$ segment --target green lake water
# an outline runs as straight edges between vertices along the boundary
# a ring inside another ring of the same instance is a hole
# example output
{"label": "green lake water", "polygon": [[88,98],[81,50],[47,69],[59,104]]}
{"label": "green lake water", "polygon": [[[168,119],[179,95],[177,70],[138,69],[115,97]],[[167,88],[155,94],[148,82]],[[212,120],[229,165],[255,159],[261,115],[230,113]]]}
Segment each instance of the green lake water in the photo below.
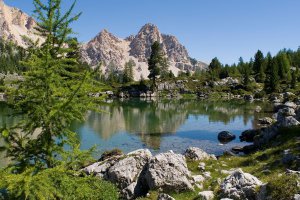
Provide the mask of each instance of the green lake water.
{"label": "green lake water", "polygon": [[[135,99],[121,101],[117,100],[109,102],[98,107],[105,112],[100,113],[90,112],[86,113],[86,119],[83,123],[73,122],[72,129],[77,132],[82,145],[81,149],[87,149],[96,144],[99,152],[95,157],[99,157],[101,152],[115,148],[119,148],[125,152],[129,152],[141,148],[148,148],[154,153],[164,152],[170,150],[181,153],[190,146],[195,146],[203,149],[210,153],[220,154],[234,146],[241,146],[247,144],[240,142],[238,138],[242,131],[249,129],[258,127],[257,120],[262,117],[270,115],[270,105],[258,102],[250,103],[242,101],[222,101],[216,102],[196,100],[168,100],[146,101]],[[3,102],[0,106],[0,126],[16,123],[19,119],[15,118],[9,116],[10,111]],[[219,131],[229,131],[237,135],[237,139],[227,144],[220,144],[217,138]],[[258,105],[264,109],[259,114],[254,111]],[[7,161],[6,159],[1,159],[1,166],[5,165]]]}

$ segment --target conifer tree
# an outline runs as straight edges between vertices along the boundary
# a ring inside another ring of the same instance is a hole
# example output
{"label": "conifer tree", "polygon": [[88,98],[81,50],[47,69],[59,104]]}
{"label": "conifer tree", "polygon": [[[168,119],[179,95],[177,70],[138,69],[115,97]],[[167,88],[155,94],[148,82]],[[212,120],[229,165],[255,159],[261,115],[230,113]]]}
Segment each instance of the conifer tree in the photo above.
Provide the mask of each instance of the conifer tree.
{"label": "conifer tree", "polygon": [[152,44],[151,49],[151,54],[149,59],[148,60],[148,70],[150,71],[150,75],[149,73],[148,77],[151,81],[152,79],[152,90],[156,89],[156,80],[158,76],[159,76],[161,71],[161,67],[163,63],[164,58],[163,57],[163,53],[161,49],[160,44],[160,43],[156,41]]}
{"label": "conifer tree", "polygon": [[218,77],[219,79],[219,75],[222,68],[222,65],[216,56],[215,59],[214,57],[208,67],[209,71],[210,79],[213,81],[217,79]]}
{"label": "conifer tree", "polygon": [[253,69],[254,73],[256,76],[256,81],[259,82],[264,82],[265,78],[264,67],[264,57],[263,53],[259,50],[258,50],[254,57]]}
{"label": "conifer tree", "polygon": [[279,79],[280,81],[278,66],[278,62],[275,56],[273,59],[270,53],[268,53],[267,58],[267,74],[265,84],[265,91],[269,93],[276,92],[278,91],[279,87]]}
{"label": "conifer tree", "polygon": [[56,156],[62,157],[65,152],[63,146],[67,144],[75,148],[79,145],[75,134],[70,129],[71,122],[75,120],[83,120],[85,111],[91,107],[92,103],[88,96],[88,89],[87,80],[89,77],[89,71],[79,70],[78,58],[76,52],[72,45],[68,45],[70,33],[72,35],[72,30],[69,25],[78,19],[80,15],[71,16],[75,2],[65,14],[61,13],[61,0],[49,0],[46,5],[39,0],[34,0],[35,12],[37,19],[37,30],[40,35],[45,38],[45,42],[34,50],[30,54],[28,59],[22,63],[28,70],[24,75],[24,81],[20,82],[18,90],[14,91],[9,102],[24,118],[17,126],[9,129],[6,128],[2,130],[2,135],[7,144],[6,148],[8,156],[17,162],[19,171],[25,170],[28,166],[33,166],[37,168],[50,168],[60,163]]}

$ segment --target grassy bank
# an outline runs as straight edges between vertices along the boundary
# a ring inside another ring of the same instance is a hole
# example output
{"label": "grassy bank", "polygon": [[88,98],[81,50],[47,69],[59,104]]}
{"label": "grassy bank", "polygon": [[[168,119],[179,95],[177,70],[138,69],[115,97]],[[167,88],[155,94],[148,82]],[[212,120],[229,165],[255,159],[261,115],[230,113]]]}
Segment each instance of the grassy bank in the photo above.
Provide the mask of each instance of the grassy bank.
{"label": "grassy bank", "polygon": [[[292,199],[293,195],[300,191],[297,185],[298,177],[291,175],[286,175],[285,173],[287,169],[298,170],[300,166],[296,159],[292,159],[289,161],[283,161],[284,153],[285,150],[289,150],[292,155],[299,155],[300,151],[300,127],[295,127],[293,128],[285,128],[280,130],[279,136],[261,150],[253,154],[234,157],[232,156],[222,156],[217,160],[210,160],[204,161],[206,165],[206,171],[211,173],[211,178],[206,180],[203,184],[203,191],[208,190],[214,191],[215,195],[215,199],[219,199],[218,195],[220,183],[223,179],[229,175],[224,172],[239,168],[240,168],[245,172],[249,173],[255,176],[263,182],[268,183],[267,190],[268,195],[277,200],[285,200]],[[175,193],[168,193],[176,199],[187,200],[198,199],[199,188],[194,191],[177,194]],[[196,175],[201,173],[198,168],[200,161],[192,161],[188,160],[188,167],[192,174]],[[139,200],[156,200],[158,195],[158,191],[151,191],[149,197],[141,198]]]}

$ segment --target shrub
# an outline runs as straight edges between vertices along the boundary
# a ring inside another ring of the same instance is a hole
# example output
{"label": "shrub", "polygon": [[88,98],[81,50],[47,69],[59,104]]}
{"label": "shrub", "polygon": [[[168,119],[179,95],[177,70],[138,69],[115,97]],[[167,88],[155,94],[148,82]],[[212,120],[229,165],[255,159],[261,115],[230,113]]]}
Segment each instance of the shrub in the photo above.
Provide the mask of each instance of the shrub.
{"label": "shrub", "polygon": [[283,200],[293,200],[294,195],[298,193],[299,191],[298,183],[299,179],[298,176],[294,175],[287,175],[285,174],[281,176],[277,176],[272,177],[270,181],[267,185],[267,189],[268,195],[270,198],[270,199]]}
{"label": "shrub", "polygon": [[54,200],[58,199],[71,200],[93,199],[106,200],[113,200],[118,199],[118,192],[115,186],[108,182],[102,180],[95,177],[79,174],[73,171],[68,171],[63,168],[55,167],[57,168],[47,169],[39,172],[35,172],[34,169],[30,169],[20,174],[13,174],[3,170],[0,175],[0,188],[2,188],[2,193],[7,195],[6,199],[10,199],[19,200],[23,199],[32,200]]}

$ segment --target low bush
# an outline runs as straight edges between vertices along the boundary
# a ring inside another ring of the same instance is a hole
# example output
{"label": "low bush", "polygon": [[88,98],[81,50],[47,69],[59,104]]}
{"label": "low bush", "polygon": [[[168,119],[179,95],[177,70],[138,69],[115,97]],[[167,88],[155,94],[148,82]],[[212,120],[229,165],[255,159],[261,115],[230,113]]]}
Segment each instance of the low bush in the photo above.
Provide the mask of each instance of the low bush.
{"label": "low bush", "polygon": [[292,200],[294,199],[294,195],[298,193],[300,191],[299,188],[298,184],[299,178],[297,175],[291,175],[283,174],[282,176],[274,175],[276,176],[272,177],[267,185],[267,192],[270,199],[283,200]]}
{"label": "low bush", "polygon": [[22,199],[31,200],[54,200],[58,199],[71,200],[95,199],[100,200],[113,200],[118,199],[118,192],[116,188],[113,184],[92,176],[87,176],[74,171],[69,171],[59,167],[47,169],[37,172],[33,169],[29,169],[20,174],[14,174],[6,170],[0,172],[0,186],[2,193],[1,197],[5,199],[24,200]]}

